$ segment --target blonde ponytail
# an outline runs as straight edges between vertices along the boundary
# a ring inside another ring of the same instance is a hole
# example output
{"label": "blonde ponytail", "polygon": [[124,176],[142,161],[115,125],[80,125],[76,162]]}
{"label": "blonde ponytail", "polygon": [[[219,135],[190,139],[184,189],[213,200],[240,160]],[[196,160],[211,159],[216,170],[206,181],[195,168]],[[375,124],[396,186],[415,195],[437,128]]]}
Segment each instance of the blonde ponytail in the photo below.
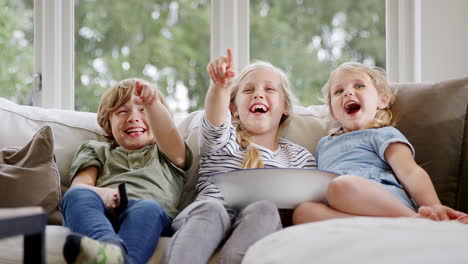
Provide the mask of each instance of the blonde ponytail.
{"label": "blonde ponytail", "polygon": [[233,120],[233,124],[236,129],[236,137],[237,141],[242,147],[246,149],[244,160],[242,165],[242,169],[253,168],[263,168],[264,166],[263,162],[261,158],[260,151],[255,147],[251,145],[249,134],[243,127],[239,120]]}
{"label": "blonde ponytail", "polygon": [[388,108],[378,111],[375,117],[371,122],[367,128],[379,128],[389,126],[394,126],[396,122],[395,121],[392,112],[389,108]]}

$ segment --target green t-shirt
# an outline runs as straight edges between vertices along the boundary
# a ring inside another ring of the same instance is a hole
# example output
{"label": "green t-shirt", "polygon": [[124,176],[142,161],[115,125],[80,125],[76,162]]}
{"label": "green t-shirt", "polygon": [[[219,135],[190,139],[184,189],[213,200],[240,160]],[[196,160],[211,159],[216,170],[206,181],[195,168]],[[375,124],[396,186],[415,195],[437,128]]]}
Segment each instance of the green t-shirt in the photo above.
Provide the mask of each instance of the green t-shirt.
{"label": "green t-shirt", "polygon": [[186,165],[187,170],[182,170],[175,165],[160,151],[156,144],[147,146],[138,150],[128,150],[119,146],[113,149],[110,143],[92,140],[88,140],[80,146],[75,155],[71,168],[71,181],[82,170],[91,166],[96,166],[99,170],[96,186],[101,187],[117,188],[119,184],[125,182],[129,199],[152,199],[157,201],[164,209],[169,216],[174,218],[179,211],[177,208],[183,190],[183,186],[185,182],[186,173],[192,165],[193,156],[191,151],[186,143]]}

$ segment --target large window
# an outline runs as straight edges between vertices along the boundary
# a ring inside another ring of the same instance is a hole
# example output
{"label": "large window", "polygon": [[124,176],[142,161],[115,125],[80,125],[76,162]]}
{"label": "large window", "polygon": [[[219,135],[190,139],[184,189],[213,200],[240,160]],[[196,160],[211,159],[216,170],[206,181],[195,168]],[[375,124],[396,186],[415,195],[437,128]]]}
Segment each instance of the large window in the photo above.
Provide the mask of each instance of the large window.
{"label": "large window", "polygon": [[32,100],[34,64],[33,51],[33,22],[34,18],[33,7],[33,0],[0,0],[0,92],[0,96],[21,104],[32,105]]}
{"label": "large window", "polygon": [[210,31],[210,0],[190,0],[180,1],[164,0],[156,1],[152,0],[124,1],[105,0],[95,1],[75,0],[75,89],[76,99],[75,104],[77,110],[96,111],[100,96],[107,89],[118,81],[126,78],[135,77],[146,79],[156,85],[165,96],[175,114],[188,112],[202,107],[204,93],[210,83],[206,72],[206,66],[209,61]]}
{"label": "large window", "polygon": [[[38,105],[95,112],[103,92],[118,81],[126,78],[137,77],[151,81],[167,98],[173,111],[179,118],[194,110],[202,108],[209,80],[206,70],[210,57],[225,53],[225,49],[229,47],[236,49],[240,67],[255,59],[266,60],[285,70],[289,75],[293,89],[303,105],[317,104],[320,90],[331,70],[343,61],[360,61],[385,68],[385,1],[365,0],[296,0],[292,1],[272,0],[141,0],[137,1],[89,0],[42,1],[24,0],[0,0],[0,52],[2,57],[0,71],[0,96],[25,104],[31,104],[34,71],[41,72],[43,77],[42,90],[39,94]],[[35,49],[33,53],[33,27],[36,32]],[[33,2],[39,5],[34,6],[37,17],[34,21]]]}
{"label": "large window", "polygon": [[320,88],[325,84],[331,70],[341,63],[347,61],[357,61],[385,68],[385,1],[365,0],[317,0],[313,1],[303,0],[291,1],[269,0],[250,0],[250,43],[251,59],[259,59],[269,61],[286,71],[290,78],[292,88],[303,105],[319,104]]}

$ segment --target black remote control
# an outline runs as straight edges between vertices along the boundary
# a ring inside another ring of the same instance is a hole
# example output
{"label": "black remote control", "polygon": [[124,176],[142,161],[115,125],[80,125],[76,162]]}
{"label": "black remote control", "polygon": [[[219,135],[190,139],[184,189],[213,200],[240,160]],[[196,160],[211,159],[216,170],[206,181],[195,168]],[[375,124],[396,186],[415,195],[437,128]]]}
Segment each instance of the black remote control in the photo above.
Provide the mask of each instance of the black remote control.
{"label": "black remote control", "polygon": [[122,183],[118,185],[118,189],[120,198],[120,202],[117,208],[116,209],[117,213],[119,213],[119,214],[126,208],[128,203],[128,199],[126,189],[125,183]]}

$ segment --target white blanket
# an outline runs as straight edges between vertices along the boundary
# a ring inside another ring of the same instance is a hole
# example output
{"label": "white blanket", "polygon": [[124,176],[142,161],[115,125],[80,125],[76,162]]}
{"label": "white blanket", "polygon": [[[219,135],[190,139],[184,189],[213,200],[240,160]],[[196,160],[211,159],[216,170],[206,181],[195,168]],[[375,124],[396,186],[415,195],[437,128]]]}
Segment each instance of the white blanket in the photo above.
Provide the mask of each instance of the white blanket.
{"label": "white blanket", "polygon": [[316,264],[349,263],[395,264],[402,263],[446,264],[468,263],[468,226],[454,221],[437,222],[429,220],[416,218],[385,218],[357,217],[356,218],[338,219],[289,227],[268,236],[254,244],[247,252],[243,264],[253,264],[266,263],[273,264],[312,263]]}

